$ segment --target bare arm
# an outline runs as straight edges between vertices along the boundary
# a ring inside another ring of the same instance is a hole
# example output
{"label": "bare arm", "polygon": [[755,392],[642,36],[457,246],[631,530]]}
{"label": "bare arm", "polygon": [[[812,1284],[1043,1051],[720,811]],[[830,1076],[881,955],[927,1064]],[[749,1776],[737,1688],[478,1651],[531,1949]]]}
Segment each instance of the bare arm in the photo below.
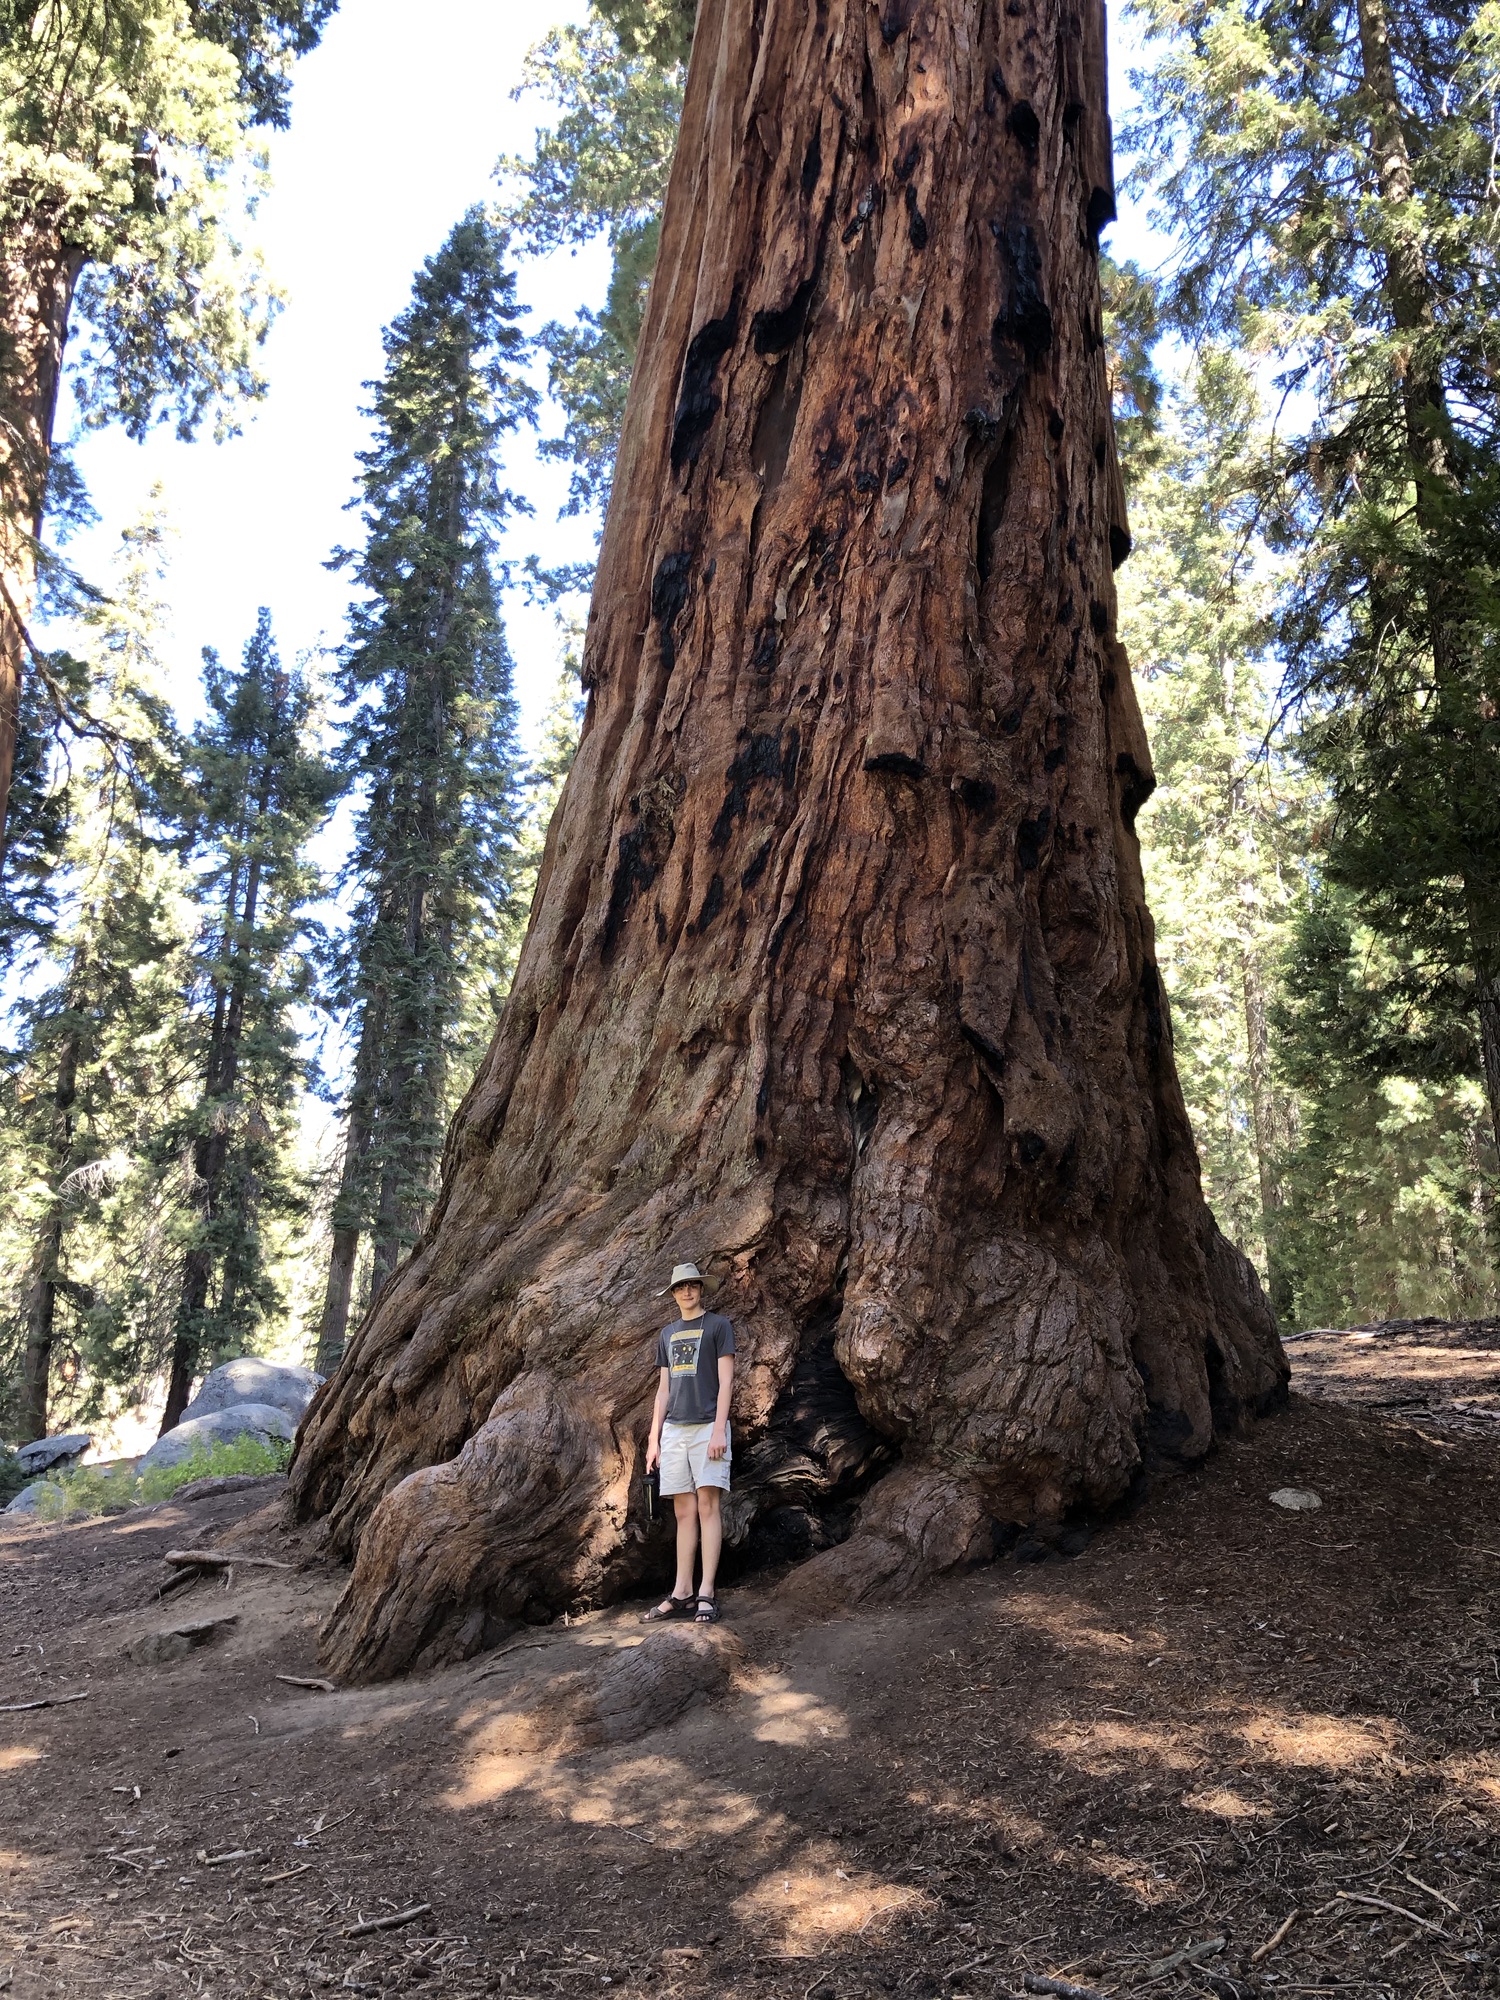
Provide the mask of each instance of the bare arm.
{"label": "bare arm", "polygon": [[718,1391],[715,1418],[707,1455],[712,1460],[723,1459],[727,1450],[727,1430],[734,1376],[734,1356],[721,1354],[718,1359]]}
{"label": "bare arm", "polygon": [[646,1456],[645,1468],[648,1475],[659,1464],[661,1432],[668,1405],[670,1381],[669,1372],[665,1366],[659,1370],[659,1386],[654,1405]]}

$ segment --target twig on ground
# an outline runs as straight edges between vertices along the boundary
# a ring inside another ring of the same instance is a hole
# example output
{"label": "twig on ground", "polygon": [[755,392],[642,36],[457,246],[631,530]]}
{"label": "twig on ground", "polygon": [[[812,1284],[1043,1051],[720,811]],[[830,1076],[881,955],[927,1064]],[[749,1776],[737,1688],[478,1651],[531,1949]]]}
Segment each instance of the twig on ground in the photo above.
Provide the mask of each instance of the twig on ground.
{"label": "twig on ground", "polygon": [[1273,1935],[1250,1955],[1249,1964],[1254,1965],[1267,1956],[1283,1942],[1301,1914],[1300,1909],[1293,1909]]}
{"label": "twig on ground", "polygon": [[311,1864],[306,1862],[299,1862],[292,1867],[269,1876],[262,1876],[261,1881],[261,1887],[268,1887],[289,1880],[303,1872],[310,1871]]}
{"label": "twig on ground", "polygon": [[381,1917],[362,1921],[346,1928],[342,1934],[346,1937],[353,1937],[398,1927],[430,1912],[431,1906],[429,1902],[423,1902]]}
{"label": "twig on ground", "polygon": [[320,1677],[302,1677],[279,1673],[274,1677],[279,1681],[296,1687],[331,1693],[339,1691],[336,1683],[328,1679]]}
{"label": "twig on ground", "polygon": [[1408,1870],[1403,1869],[1402,1872],[1407,1880],[1442,1904],[1457,1916],[1462,1914],[1459,1906],[1440,1891],[1418,1878]]}
{"label": "twig on ground", "polygon": [[1449,1934],[1439,1925],[1386,1899],[1357,1892],[1339,1890],[1335,1900],[1353,1902],[1386,1910],[1437,1934],[1445,1937]]}
{"label": "twig on ground", "polygon": [[89,1698],[89,1690],[64,1696],[50,1697],[23,1703],[0,1705],[0,1712],[19,1712],[44,1709],[79,1701]]}
{"label": "twig on ground", "polygon": [[201,1865],[212,1867],[259,1857],[263,1851],[240,1848],[210,1857],[206,1850],[199,1850],[197,1858]]}

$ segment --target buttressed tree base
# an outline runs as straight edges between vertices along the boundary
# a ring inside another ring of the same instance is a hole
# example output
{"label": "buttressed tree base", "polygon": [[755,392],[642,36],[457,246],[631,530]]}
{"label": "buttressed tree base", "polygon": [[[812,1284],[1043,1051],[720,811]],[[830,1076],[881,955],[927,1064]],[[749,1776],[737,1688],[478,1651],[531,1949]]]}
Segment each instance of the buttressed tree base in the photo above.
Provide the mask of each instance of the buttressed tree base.
{"label": "buttressed tree base", "polygon": [[[1000,1525],[1107,1507],[1156,1464],[1187,1461],[1285,1392],[1286,1366],[1259,1282],[1206,1210],[1153,952],[1133,823],[1153,779],[1116,616],[1112,571],[1129,550],[1102,341],[1096,234],[1113,212],[1101,0],[702,0],[684,117],[589,622],[583,742],[551,829],[532,926],[496,1040],[452,1128],[436,1212],[307,1420],[292,1471],[295,1503],[355,1565],[323,1638],[328,1661],[358,1678],[473,1653],[518,1617],[619,1594],[648,1567],[644,1453],[664,1269],[696,1256],[741,1333],[735,1420],[737,1532],[757,1513],[802,1520],[819,1590],[852,1598],[986,1555]],[[847,1540],[816,1526],[860,1499]]]}

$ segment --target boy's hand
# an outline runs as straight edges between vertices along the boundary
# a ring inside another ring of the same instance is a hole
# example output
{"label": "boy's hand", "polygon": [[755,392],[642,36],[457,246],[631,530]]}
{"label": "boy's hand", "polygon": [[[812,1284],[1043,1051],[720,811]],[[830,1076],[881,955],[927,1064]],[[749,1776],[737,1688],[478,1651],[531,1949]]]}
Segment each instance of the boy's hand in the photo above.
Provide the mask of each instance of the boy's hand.
{"label": "boy's hand", "polygon": [[707,1455],[710,1460],[718,1461],[725,1457],[727,1450],[727,1438],[723,1428],[716,1424],[711,1434]]}
{"label": "boy's hand", "polygon": [[660,1454],[659,1438],[653,1437],[648,1441],[645,1462],[645,1471],[648,1476],[656,1469],[659,1462]]}

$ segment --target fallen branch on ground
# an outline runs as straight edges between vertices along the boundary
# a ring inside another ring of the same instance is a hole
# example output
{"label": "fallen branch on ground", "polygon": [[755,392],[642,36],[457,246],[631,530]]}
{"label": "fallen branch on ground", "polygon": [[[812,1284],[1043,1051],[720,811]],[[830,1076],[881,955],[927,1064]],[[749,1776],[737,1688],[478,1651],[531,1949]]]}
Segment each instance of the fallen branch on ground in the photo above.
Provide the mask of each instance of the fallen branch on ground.
{"label": "fallen branch on ground", "polygon": [[1032,1994],[1059,1996],[1059,2000],[1107,2000],[1105,1996],[1097,1990],[1060,1979],[1026,1973],[1022,1982],[1025,1991]]}
{"label": "fallen branch on ground", "polygon": [[236,1551],[206,1550],[178,1550],[167,1552],[162,1559],[166,1563],[182,1568],[224,1568],[240,1565],[291,1571],[295,1566],[281,1560],[260,1556],[246,1555]]}
{"label": "fallen branch on ground", "polygon": [[83,1700],[89,1698],[89,1690],[64,1696],[52,1697],[21,1703],[0,1705],[0,1712],[19,1712],[49,1708]]}
{"label": "fallen branch on ground", "polygon": [[397,1927],[431,1911],[431,1905],[427,1901],[381,1917],[363,1921],[345,1929],[342,1934],[346,1937],[354,1937]]}
{"label": "fallen branch on ground", "polygon": [[328,1679],[319,1677],[301,1677],[284,1674],[278,1674],[274,1677],[279,1681],[296,1687],[331,1693],[339,1691],[337,1684]]}

